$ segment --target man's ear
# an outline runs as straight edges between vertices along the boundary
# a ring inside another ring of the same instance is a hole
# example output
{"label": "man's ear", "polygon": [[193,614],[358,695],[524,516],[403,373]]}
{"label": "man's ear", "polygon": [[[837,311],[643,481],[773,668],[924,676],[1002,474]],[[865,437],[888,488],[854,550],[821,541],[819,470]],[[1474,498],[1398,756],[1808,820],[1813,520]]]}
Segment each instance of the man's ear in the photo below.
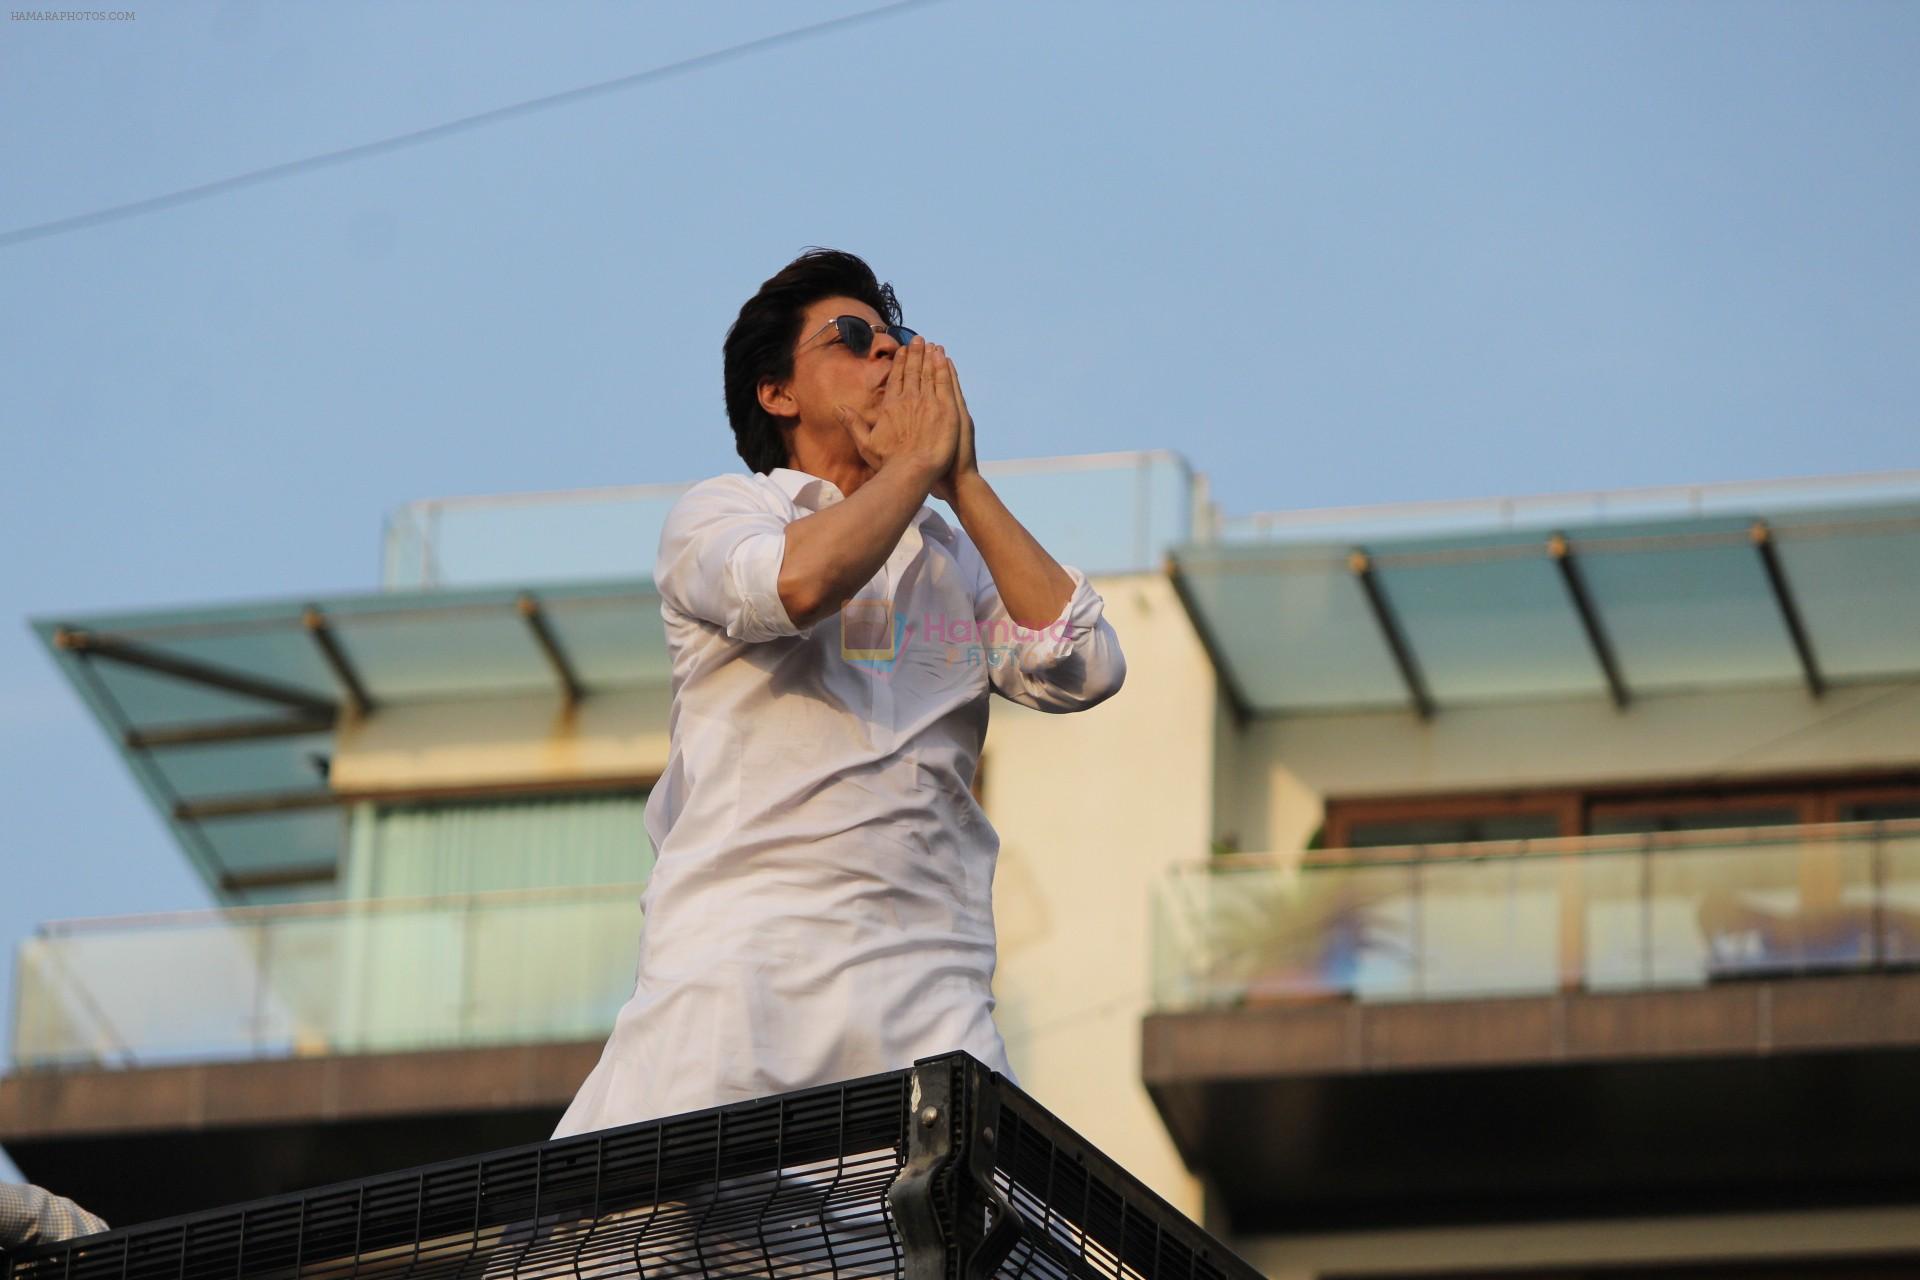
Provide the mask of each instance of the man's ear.
{"label": "man's ear", "polygon": [[757,395],[760,406],[773,417],[784,419],[798,419],[799,407],[786,383],[763,378],[757,386]]}

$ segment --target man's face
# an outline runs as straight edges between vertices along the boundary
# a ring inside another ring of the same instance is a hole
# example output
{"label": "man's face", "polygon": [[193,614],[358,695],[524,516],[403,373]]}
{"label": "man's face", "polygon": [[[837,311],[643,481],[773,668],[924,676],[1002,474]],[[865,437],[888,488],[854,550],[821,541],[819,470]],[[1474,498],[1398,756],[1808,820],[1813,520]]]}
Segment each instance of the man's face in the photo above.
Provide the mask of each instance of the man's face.
{"label": "man's face", "polygon": [[[846,297],[831,297],[807,307],[794,353],[792,378],[783,386],[762,386],[761,403],[777,417],[797,419],[801,432],[845,435],[834,410],[842,404],[870,420],[879,410],[891,362],[900,345],[883,329],[884,319],[868,304]],[[855,356],[830,321],[841,315],[859,316],[875,326],[873,343],[864,357]]]}

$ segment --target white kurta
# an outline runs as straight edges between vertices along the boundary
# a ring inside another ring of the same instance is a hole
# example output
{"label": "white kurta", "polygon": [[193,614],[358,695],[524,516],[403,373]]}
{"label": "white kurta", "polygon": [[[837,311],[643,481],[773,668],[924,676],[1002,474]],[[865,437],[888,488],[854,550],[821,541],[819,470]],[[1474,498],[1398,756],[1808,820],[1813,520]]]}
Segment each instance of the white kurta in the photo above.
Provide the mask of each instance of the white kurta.
{"label": "white kurta", "polygon": [[689,488],[666,519],[654,572],[672,661],[669,763],[647,802],[646,823],[658,856],[646,893],[636,984],[597,1063],[554,1132],[555,1138],[912,1065],[918,1058],[959,1049],[1012,1076],[991,1012],[996,949],[990,890],[1000,841],[970,791],[988,722],[989,691],[1043,711],[1078,711],[1111,696],[1124,680],[1124,659],[1099,597],[1080,570],[1065,565],[1075,587],[1058,623],[1035,632],[1014,626],[980,554],[964,531],[923,506],[880,571],[844,610],[803,630],[792,625],[776,593],[786,525],[845,497],[831,481],[779,467],[768,474],[722,474]]}

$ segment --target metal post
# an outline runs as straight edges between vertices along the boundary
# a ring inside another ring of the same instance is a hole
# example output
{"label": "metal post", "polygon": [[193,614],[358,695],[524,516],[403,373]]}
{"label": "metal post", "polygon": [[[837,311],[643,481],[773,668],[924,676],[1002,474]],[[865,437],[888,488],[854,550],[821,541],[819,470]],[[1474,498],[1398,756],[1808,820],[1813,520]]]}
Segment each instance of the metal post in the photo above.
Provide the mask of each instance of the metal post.
{"label": "metal post", "polygon": [[1586,585],[1567,538],[1563,533],[1554,532],[1548,540],[1549,553],[1559,573],[1617,709],[1624,710],[1629,705],[1630,695],[1597,608]]}
{"label": "metal post", "polygon": [[[970,1130],[963,1135],[962,1149],[970,1177],[959,1180],[958,1219],[961,1225],[959,1244],[966,1256],[963,1280],[991,1280],[1022,1238],[1025,1226],[1021,1216],[994,1181],[1001,1124],[1001,1098],[992,1078],[976,1064],[970,1064],[966,1069],[970,1102],[964,1119]],[[1089,1220],[1083,1210],[1082,1227]],[[1090,1195],[1092,1183],[1090,1178],[1086,1188]]]}
{"label": "metal post", "polygon": [[1886,876],[1884,822],[1876,821],[1873,828],[1870,851],[1871,905],[1870,967],[1875,970],[1883,969],[1888,963],[1888,951],[1885,938],[1887,885]]}
{"label": "metal post", "polygon": [[459,1047],[467,1047],[471,1040],[471,1027],[470,1016],[474,998],[472,987],[472,972],[475,952],[474,927],[475,906],[473,897],[470,893],[466,898],[462,915],[462,946],[460,954],[460,980],[457,1033]]}
{"label": "metal post", "polygon": [[1794,593],[1779,558],[1771,528],[1763,519],[1750,525],[1749,536],[1759,556],[1777,607],[1800,665],[1808,691],[1816,699],[1824,695],[1826,683],[1816,657]]}
{"label": "metal post", "polygon": [[1642,957],[1643,961],[1642,990],[1652,986],[1653,918],[1653,883],[1652,866],[1653,850],[1652,835],[1643,836],[1642,855],[1641,897]]}
{"label": "metal post", "polygon": [[437,537],[439,525],[439,507],[436,503],[430,510],[421,541],[421,588],[429,588],[437,585],[433,562],[434,541]]}
{"label": "metal post", "polygon": [[1432,720],[1436,709],[1411,645],[1377,577],[1373,559],[1367,551],[1357,549],[1349,554],[1348,567],[1361,588],[1365,599],[1406,688],[1413,708],[1422,721]]}
{"label": "metal post", "polygon": [[1423,882],[1421,872],[1425,857],[1425,846],[1416,847],[1410,868],[1412,909],[1412,928],[1414,951],[1414,993],[1416,997],[1424,997],[1426,990],[1427,955],[1424,910]]}
{"label": "metal post", "polygon": [[912,1073],[905,1165],[886,1195],[902,1248],[901,1280],[989,1280],[1006,1260],[1022,1236],[1023,1220],[994,1183],[1000,1112],[999,1097],[990,1074],[972,1060],[957,1066],[953,1055],[917,1061]]}
{"label": "metal post", "polygon": [[903,1169],[886,1194],[902,1250],[902,1280],[950,1280],[946,1240],[934,1194],[935,1180],[954,1158],[955,1122],[951,1067],[943,1063],[918,1064],[912,1072],[907,1123],[906,1158]]}
{"label": "metal post", "polygon": [[269,925],[263,922],[256,925],[255,972],[256,977],[251,1021],[253,1054],[256,1059],[263,1056],[263,1031],[266,1019],[265,1005],[267,1001],[269,952]]}

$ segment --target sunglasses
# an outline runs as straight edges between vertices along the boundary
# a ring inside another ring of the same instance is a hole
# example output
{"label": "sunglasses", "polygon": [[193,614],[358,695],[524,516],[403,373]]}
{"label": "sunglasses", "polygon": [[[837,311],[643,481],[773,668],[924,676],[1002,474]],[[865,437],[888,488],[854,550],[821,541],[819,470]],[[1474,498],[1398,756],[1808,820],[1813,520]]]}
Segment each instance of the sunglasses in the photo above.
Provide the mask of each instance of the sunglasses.
{"label": "sunglasses", "polygon": [[[856,357],[864,358],[869,354],[876,334],[876,328],[872,323],[858,316],[844,315],[834,318],[821,328],[808,336],[807,342],[828,328],[837,328],[841,340]],[[880,327],[902,347],[907,346],[917,334],[914,330],[895,324],[888,324]]]}

